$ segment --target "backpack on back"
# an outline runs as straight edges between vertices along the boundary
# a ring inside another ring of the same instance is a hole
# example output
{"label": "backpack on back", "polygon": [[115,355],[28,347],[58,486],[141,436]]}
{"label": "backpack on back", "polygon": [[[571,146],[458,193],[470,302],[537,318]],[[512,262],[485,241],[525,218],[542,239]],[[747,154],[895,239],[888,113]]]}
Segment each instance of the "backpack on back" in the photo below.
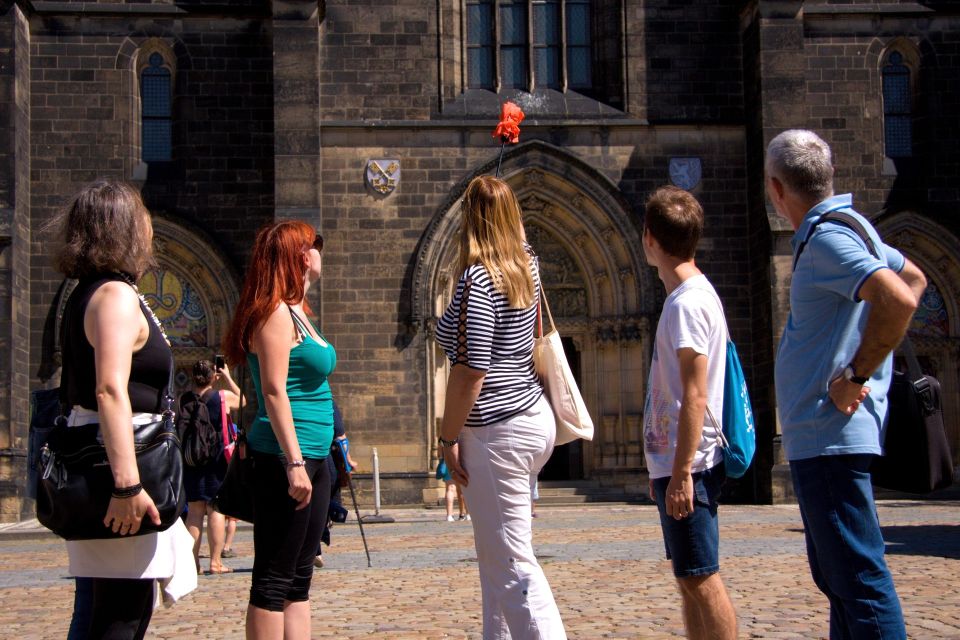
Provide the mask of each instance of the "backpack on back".
{"label": "backpack on back", "polygon": [[180,409],[177,415],[176,426],[181,442],[184,461],[188,466],[197,467],[202,466],[216,459],[223,447],[219,426],[214,426],[211,420],[207,406],[202,397],[194,392],[190,391],[183,394],[180,398]]}

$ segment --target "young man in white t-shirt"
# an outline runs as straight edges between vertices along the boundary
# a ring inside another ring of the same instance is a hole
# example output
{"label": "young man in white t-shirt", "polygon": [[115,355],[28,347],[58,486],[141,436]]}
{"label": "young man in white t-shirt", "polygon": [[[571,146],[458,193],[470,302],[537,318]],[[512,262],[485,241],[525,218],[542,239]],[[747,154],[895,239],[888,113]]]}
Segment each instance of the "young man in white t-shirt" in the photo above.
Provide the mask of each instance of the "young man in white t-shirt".
{"label": "young man in white t-shirt", "polygon": [[667,292],[656,334],[644,412],[644,448],[650,479],[651,496],[656,497],[668,559],[672,560],[674,572],[682,596],[685,627],[690,638],[736,638],[736,614],[719,574],[717,501],[724,477],[723,457],[719,445],[718,425],[707,415],[708,404],[714,416],[722,415],[727,333],[722,306],[713,287],[695,264],[694,255],[703,227],[702,207],[690,193],[669,185],[656,190],[646,202],[643,244],[648,263],[656,268]]}

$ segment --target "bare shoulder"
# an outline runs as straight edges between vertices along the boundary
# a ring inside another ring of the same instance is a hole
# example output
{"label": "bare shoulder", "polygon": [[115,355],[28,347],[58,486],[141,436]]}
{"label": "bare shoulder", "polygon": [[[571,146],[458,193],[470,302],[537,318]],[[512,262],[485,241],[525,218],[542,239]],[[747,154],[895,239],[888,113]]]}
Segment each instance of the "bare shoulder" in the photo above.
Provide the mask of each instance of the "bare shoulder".
{"label": "bare shoulder", "polygon": [[251,338],[251,349],[253,353],[261,353],[265,350],[288,344],[294,334],[293,322],[287,305],[281,302],[267,317],[264,323]]}
{"label": "bare shoulder", "polygon": [[114,315],[129,316],[135,315],[139,309],[139,299],[132,287],[122,281],[108,281],[102,285],[93,293],[88,304],[88,311],[92,311]]}

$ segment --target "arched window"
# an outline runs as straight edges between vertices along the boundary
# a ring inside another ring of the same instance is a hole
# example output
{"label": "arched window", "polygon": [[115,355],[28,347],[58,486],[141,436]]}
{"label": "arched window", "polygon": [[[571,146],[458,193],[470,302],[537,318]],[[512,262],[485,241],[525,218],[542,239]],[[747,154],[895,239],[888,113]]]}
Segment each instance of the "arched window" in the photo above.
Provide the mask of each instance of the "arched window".
{"label": "arched window", "polygon": [[885,155],[890,158],[906,158],[912,156],[912,112],[913,102],[911,76],[911,69],[904,62],[903,54],[899,51],[893,50],[888,56],[885,64],[882,68],[882,84],[884,123],[884,143]]}
{"label": "arched window", "polygon": [[593,87],[591,23],[591,0],[466,0],[467,64],[467,85],[472,88],[534,90],[543,86],[558,90],[573,89],[589,89]]}
{"label": "arched window", "polygon": [[142,135],[141,139],[142,157],[143,162],[166,161],[172,160],[172,141],[171,72],[163,56],[158,51],[150,54],[146,65],[142,69],[140,74],[141,102],[141,117]]}

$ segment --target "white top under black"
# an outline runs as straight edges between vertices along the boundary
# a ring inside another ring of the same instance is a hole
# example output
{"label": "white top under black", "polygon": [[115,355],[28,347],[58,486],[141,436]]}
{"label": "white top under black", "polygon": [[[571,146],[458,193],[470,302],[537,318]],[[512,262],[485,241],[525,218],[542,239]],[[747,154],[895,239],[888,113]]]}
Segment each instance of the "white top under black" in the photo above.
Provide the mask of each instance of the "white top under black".
{"label": "white top under black", "polygon": [[460,278],[453,300],[437,323],[436,338],[453,365],[462,364],[486,373],[479,396],[465,423],[467,427],[487,426],[507,419],[533,406],[540,398],[543,392],[533,366],[534,325],[536,320],[536,301],[539,297],[540,281],[536,260],[529,247],[531,272],[535,287],[535,299],[530,307],[522,309],[511,308],[505,295],[495,289],[486,269],[480,263],[467,268]]}

